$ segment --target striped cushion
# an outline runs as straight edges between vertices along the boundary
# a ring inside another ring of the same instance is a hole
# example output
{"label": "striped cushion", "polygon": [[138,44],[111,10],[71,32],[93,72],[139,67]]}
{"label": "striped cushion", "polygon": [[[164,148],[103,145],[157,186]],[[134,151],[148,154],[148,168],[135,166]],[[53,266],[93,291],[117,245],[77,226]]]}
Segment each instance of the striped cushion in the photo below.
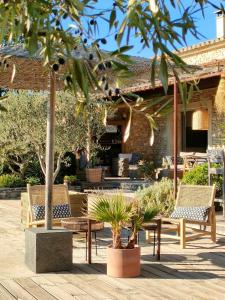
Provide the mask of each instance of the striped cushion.
{"label": "striped cushion", "polygon": [[200,206],[198,207],[177,207],[173,212],[171,215],[171,218],[174,219],[179,219],[183,218],[188,220],[203,221],[207,221],[209,207],[204,206]]}

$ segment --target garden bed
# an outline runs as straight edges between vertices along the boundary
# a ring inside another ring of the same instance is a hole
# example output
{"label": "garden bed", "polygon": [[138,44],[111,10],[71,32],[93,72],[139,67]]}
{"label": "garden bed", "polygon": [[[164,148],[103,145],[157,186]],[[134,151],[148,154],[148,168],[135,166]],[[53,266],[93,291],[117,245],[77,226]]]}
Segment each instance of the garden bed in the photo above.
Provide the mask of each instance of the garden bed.
{"label": "garden bed", "polygon": [[27,190],[26,187],[18,187],[14,188],[0,188],[0,199],[20,199],[21,193],[26,191]]}

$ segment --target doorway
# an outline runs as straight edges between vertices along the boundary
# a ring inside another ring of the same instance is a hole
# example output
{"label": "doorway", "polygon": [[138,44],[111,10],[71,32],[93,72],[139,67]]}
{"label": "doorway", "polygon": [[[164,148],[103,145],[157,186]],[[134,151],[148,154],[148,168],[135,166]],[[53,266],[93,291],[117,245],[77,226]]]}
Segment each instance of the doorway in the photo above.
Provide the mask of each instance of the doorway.
{"label": "doorway", "polygon": [[195,110],[191,111],[187,111],[186,113],[182,112],[182,151],[187,152],[200,152],[205,153],[207,149],[208,145],[208,130],[192,130],[192,115],[194,111]]}

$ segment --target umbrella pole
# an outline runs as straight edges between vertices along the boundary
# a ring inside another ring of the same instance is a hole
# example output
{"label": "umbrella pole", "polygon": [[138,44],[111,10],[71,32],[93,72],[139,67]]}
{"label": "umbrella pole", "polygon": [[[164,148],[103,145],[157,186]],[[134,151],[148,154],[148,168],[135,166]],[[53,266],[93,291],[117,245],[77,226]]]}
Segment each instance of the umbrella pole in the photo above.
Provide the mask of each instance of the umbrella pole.
{"label": "umbrella pole", "polygon": [[50,71],[50,95],[49,100],[47,106],[47,126],[46,149],[46,172],[45,195],[45,229],[47,230],[51,230],[52,228],[52,202],[53,184],[54,162],[54,152],[55,130],[55,112],[56,90],[56,80],[54,71]]}
{"label": "umbrella pole", "polygon": [[177,82],[175,77],[174,80],[174,123],[174,134],[173,132],[174,140],[174,194],[176,198],[177,190],[177,149],[178,141],[177,143],[178,136],[177,115],[178,109],[177,92]]}

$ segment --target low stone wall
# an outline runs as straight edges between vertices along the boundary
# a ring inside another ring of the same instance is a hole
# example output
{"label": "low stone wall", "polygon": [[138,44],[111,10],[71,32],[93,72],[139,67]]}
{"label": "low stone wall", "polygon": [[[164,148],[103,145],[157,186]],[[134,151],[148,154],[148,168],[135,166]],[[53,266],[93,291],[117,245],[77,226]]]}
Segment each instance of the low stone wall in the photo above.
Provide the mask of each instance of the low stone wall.
{"label": "low stone wall", "polygon": [[16,188],[0,188],[0,199],[20,199],[21,193],[26,191],[27,190],[26,187],[20,187]]}

